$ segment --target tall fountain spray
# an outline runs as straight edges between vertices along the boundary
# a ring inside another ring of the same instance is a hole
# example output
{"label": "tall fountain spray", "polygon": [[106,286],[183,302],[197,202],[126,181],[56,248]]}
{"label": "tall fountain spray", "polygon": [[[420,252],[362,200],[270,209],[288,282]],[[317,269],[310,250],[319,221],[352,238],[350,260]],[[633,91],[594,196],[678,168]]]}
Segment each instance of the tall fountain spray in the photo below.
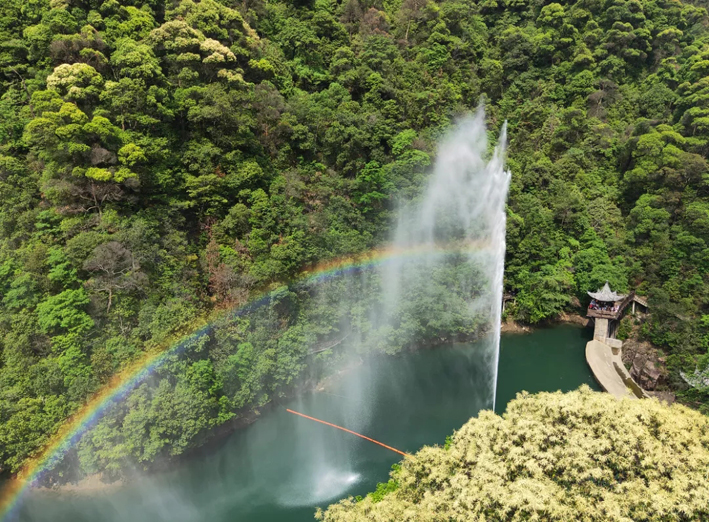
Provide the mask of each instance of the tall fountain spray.
{"label": "tall fountain spray", "polygon": [[[347,347],[338,352],[344,361],[366,359],[376,364],[369,356],[373,353],[394,353],[414,347],[425,347],[452,341],[478,340],[475,351],[467,351],[475,369],[469,378],[477,396],[459,398],[478,408],[494,408],[498,368],[505,239],[505,206],[510,175],[503,167],[506,133],[503,127],[497,148],[489,150],[483,109],[479,108],[474,115],[461,119],[441,141],[432,175],[420,198],[402,208],[390,244],[393,253],[376,271],[364,270],[313,288],[314,298],[325,300],[347,326],[337,328],[341,337],[343,329],[347,331]],[[294,453],[304,456],[304,463],[296,473],[301,478],[290,481],[295,485],[280,499],[280,503],[309,505],[342,495],[356,478],[357,445],[348,439],[344,445],[339,437],[320,436],[320,427],[306,423],[298,426],[307,432],[294,437]],[[355,372],[337,379],[335,393],[348,407],[331,413],[327,420],[357,431],[372,434],[371,413],[377,384],[366,380],[368,372]],[[387,395],[388,400],[405,402],[393,384]],[[322,396],[319,400],[332,401],[333,397]],[[308,407],[297,403],[295,409]]]}
{"label": "tall fountain spray", "polygon": [[[434,303],[435,296],[444,296],[445,305],[431,308],[427,326],[438,328],[437,335],[455,339],[460,333],[485,334],[492,407],[495,403],[499,354],[505,247],[505,206],[511,173],[503,168],[506,143],[506,125],[502,128],[497,147],[489,152],[484,110],[481,106],[475,114],[459,121],[440,143],[434,170],[422,198],[401,212],[393,241],[396,248],[405,251],[418,250],[428,253],[420,257],[402,257],[387,265],[382,276],[384,311],[380,316],[390,323],[421,295],[429,295],[433,304],[440,304],[441,297]],[[436,286],[448,290],[445,294],[436,291]]]}

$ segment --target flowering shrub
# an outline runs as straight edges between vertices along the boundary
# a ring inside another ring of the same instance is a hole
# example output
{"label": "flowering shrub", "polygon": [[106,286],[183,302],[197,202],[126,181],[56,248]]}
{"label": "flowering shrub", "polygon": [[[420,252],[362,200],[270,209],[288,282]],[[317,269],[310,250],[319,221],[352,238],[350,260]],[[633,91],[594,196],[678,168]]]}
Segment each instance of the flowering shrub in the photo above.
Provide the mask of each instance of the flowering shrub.
{"label": "flowering shrub", "polygon": [[412,457],[407,457],[391,477],[397,486],[384,495],[368,496],[360,501],[350,498],[317,513],[317,518],[326,522],[383,521],[488,521],[492,520],[589,521],[611,520],[616,521],[709,520],[709,418],[680,405],[667,406],[655,400],[618,400],[605,393],[594,392],[585,386],[570,393],[518,394],[502,417],[486,410],[455,433],[449,447],[425,447]]}

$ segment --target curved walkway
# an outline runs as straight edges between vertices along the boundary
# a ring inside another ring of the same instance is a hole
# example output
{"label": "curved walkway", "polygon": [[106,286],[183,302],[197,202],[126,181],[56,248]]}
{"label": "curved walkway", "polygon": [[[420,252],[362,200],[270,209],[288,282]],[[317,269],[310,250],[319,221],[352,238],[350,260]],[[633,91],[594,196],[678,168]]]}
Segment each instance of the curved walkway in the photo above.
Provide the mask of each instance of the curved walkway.
{"label": "curved walkway", "polygon": [[586,344],[586,359],[597,381],[604,390],[618,398],[626,397],[634,399],[636,398],[647,397],[647,395],[634,381],[623,364],[620,354],[614,355],[610,346],[596,340],[592,340]]}

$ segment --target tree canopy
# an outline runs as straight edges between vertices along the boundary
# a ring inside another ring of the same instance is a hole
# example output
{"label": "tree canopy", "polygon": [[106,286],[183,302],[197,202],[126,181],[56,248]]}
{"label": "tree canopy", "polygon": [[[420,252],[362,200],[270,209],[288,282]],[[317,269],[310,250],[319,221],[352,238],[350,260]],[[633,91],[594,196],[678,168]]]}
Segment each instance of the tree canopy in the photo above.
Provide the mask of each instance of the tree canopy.
{"label": "tree canopy", "polygon": [[[548,3],[534,0],[173,0],[2,0],[0,12],[0,466],[7,474],[18,470],[80,405],[130,362],[213,311],[239,306],[264,287],[289,282],[301,268],[319,261],[364,252],[387,240],[399,204],[417,199],[425,182],[439,139],[458,116],[485,102],[491,137],[508,121],[511,182],[508,210],[505,292],[514,296],[505,313],[521,322],[540,323],[587,305],[586,294],[609,280],[615,290],[649,296],[651,314],[638,333],[666,351],[671,384],[687,403],[709,409],[709,381],[681,378],[707,368],[709,343],[709,37],[707,12],[701,4],[674,0],[583,0]],[[148,467],[155,458],[180,455],[213,427],[289,393],[310,372],[328,371],[338,359],[331,350],[312,357],[307,349],[344,337],[343,323],[367,332],[369,321],[359,306],[335,307],[345,292],[334,283],[330,301],[304,288],[288,288],[268,303],[262,315],[208,332],[130,396],[89,441],[95,451],[78,450],[87,469],[119,469],[122,463]],[[460,299],[438,273],[435,291],[420,297],[449,315],[433,325],[412,301],[399,330],[373,340],[371,349],[390,352],[433,338],[448,326],[459,336],[476,333],[474,319],[454,310]],[[165,406],[190,413],[181,426],[164,417]]]}
{"label": "tree canopy", "polygon": [[565,521],[569,520],[606,521],[704,520],[709,514],[709,486],[704,478],[709,465],[709,420],[699,413],[680,405],[666,406],[656,400],[618,400],[608,394],[592,391],[586,386],[569,393],[518,394],[501,417],[487,410],[469,421],[442,447],[426,447],[401,462],[391,474],[391,479],[363,498],[344,500],[317,514],[318,519],[328,522],[383,521],[459,521],[520,520]]}

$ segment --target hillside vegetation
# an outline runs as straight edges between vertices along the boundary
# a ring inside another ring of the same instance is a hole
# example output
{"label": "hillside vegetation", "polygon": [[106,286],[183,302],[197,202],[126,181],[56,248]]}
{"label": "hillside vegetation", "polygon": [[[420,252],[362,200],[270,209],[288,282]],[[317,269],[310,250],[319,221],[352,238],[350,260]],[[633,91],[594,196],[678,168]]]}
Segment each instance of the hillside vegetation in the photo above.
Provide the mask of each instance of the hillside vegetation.
{"label": "hillside vegetation", "polygon": [[[456,117],[485,101],[491,136],[509,121],[509,167],[513,173],[509,204],[506,291],[516,295],[508,315],[531,324],[553,318],[608,280],[616,291],[636,290],[650,298],[651,314],[640,333],[668,352],[672,382],[689,402],[707,408],[707,387],[687,388],[678,373],[705,366],[709,337],[709,171],[709,35],[706,9],[674,0],[589,0],[555,3],[514,0],[297,0],[2,0],[0,9],[0,468],[16,471],[78,406],[124,365],[213,309],[237,307],[264,285],[287,281],[308,263],[368,250],[386,240],[398,202],[417,198],[433,159],[436,141]],[[307,346],[338,338],[333,324],[357,307],[333,313],[335,300],[314,299],[307,289],[288,289],[268,303],[261,316],[237,321],[198,339],[112,413],[78,449],[83,470],[118,472],[124,464],[148,467],[156,458],[180,455],[210,429],[289,392],[308,367],[330,365],[331,351],[309,360]],[[408,323],[424,340],[438,329],[421,314]],[[396,351],[407,344],[402,341],[383,350]]]}
{"label": "hillside vegetation", "polygon": [[518,394],[501,418],[488,410],[465,424],[445,447],[427,447],[402,462],[392,474],[391,480],[363,499],[344,499],[316,517],[327,522],[366,522],[503,521],[616,521],[705,520],[709,515],[709,488],[704,477],[709,466],[709,421],[706,416],[682,406],[666,406],[656,400],[618,400],[609,394],[594,392],[585,386],[571,393]]}

